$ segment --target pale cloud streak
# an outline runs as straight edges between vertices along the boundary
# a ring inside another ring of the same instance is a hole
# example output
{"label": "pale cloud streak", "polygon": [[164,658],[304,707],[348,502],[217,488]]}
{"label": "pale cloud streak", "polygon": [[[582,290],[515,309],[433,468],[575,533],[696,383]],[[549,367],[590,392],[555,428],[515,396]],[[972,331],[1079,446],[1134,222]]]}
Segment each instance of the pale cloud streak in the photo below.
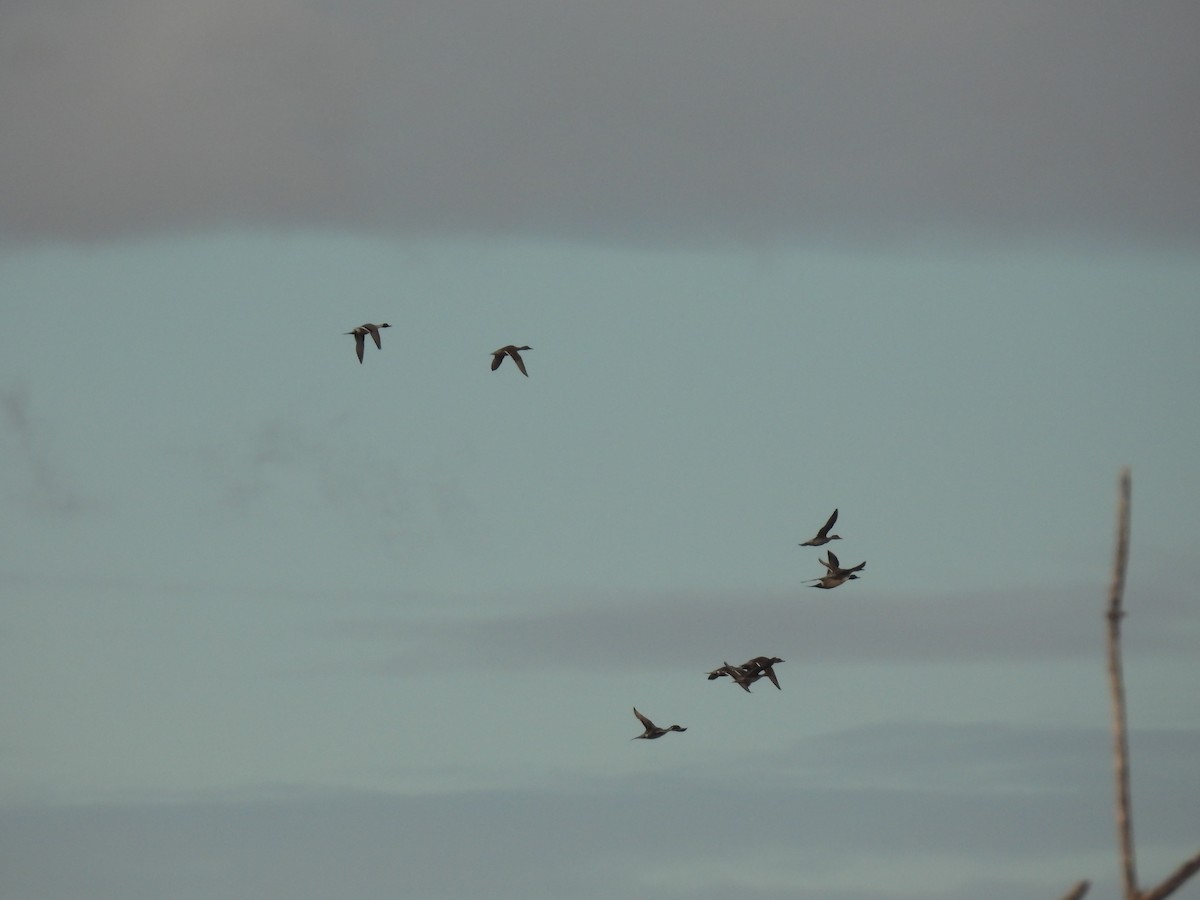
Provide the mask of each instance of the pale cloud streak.
{"label": "pale cloud streak", "polygon": [[5,467],[7,478],[6,494],[16,498],[31,511],[64,515],[76,515],[93,505],[79,490],[68,475],[55,460],[51,439],[44,424],[39,423],[33,410],[28,389],[19,386],[0,390],[0,430],[16,464]]}

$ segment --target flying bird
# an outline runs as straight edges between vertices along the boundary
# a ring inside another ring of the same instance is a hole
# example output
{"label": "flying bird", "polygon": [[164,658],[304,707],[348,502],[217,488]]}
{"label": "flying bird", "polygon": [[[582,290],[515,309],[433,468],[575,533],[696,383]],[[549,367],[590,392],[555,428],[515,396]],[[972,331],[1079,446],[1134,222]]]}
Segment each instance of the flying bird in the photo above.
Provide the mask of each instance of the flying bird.
{"label": "flying bird", "polygon": [[738,666],[731,666],[727,662],[722,666],[707,673],[708,680],[714,680],[720,677],[728,676],[745,691],[749,693],[749,686],[765,676],[779,689],[781,689],[776,675],[772,666],[785,661],[777,657],[769,657],[761,656],[750,660]]}
{"label": "flying bird", "polygon": [[522,374],[528,377],[525,365],[519,351],[525,351],[533,348],[526,346],[507,345],[498,349],[492,353],[493,359],[491,365],[491,370],[494,371],[501,365],[506,355],[512,358],[517,367]]}
{"label": "flying bird", "polygon": [[824,560],[818,560],[827,570],[827,574],[821,578],[809,580],[815,582],[812,586],[824,589],[834,589],[849,580],[857,580],[858,577],[856,573],[865,569],[866,560],[849,568],[841,568],[839,558],[831,551],[827,552],[828,561]]}
{"label": "flying bird", "polygon": [[344,334],[355,336],[357,357],[361,365],[363,361],[365,343],[365,339],[368,334],[371,335],[377,348],[381,349],[381,339],[379,329],[392,327],[387,322],[376,325],[368,322]]}
{"label": "flying bird", "polygon": [[851,574],[861,571],[865,568],[866,560],[855,566],[845,569],[840,566],[840,559],[831,551],[827,551],[827,560],[818,560],[828,571],[828,575],[840,575]]}
{"label": "flying bird", "polygon": [[769,657],[761,656],[750,660],[742,664],[741,669],[747,672],[756,672],[760,679],[764,674],[777,689],[781,689],[779,682],[773,668],[775,664],[784,663],[783,659],[776,657]]}
{"label": "flying bird", "polygon": [[822,546],[833,540],[841,539],[840,535],[829,535],[830,528],[836,523],[838,516],[838,510],[836,508],[814,538],[800,544],[799,546]]}
{"label": "flying bird", "polygon": [[725,661],[722,666],[708,673],[708,680],[714,680],[720,677],[727,676],[746,692],[750,693],[750,686],[763,676],[758,672],[748,672],[739,666],[733,666]]}
{"label": "flying bird", "polygon": [[810,586],[823,589],[833,589],[843,584],[849,580],[857,580],[857,575],[843,575],[830,574],[817,579],[811,579]]}
{"label": "flying bird", "polygon": [[644,726],[645,730],[643,734],[637,735],[632,739],[656,739],[661,737],[671,731],[683,732],[688,730],[684,727],[674,724],[666,728],[662,728],[657,726],[649,719],[640,713],[635,707],[633,710],[635,716],[641,721]]}

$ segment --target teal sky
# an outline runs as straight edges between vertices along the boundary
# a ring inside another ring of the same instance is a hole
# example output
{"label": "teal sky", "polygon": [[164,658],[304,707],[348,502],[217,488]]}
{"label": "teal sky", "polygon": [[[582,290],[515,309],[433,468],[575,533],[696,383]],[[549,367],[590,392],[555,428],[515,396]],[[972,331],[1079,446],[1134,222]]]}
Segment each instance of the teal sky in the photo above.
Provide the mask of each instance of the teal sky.
{"label": "teal sky", "polygon": [[[1133,537],[1125,643],[1141,873],[1147,887],[1196,850],[1197,669],[1200,485],[1197,127],[1162,97],[1194,96],[1200,75],[1179,34],[1198,17],[1184,5],[1099,14],[1064,43],[1058,14],[916,3],[909,19],[871,6],[749,4],[738,20],[707,4],[671,30],[670,1],[608,15],[519,2],[458,21],[440,7],[266,0],[208,10],[108,1],[0,10],[0,117],[26,127],[4,130],[0,227],[0,670],[9,686],[0,735],[0,893],[17,898],[619,897],[884,898],[1059,896],[1079,877],[1116,891],[1103,624],[1119,468],[1133,467]],[[861,578],[832,592],[809,589],[824,549],[797,547],[838,507],[841,562],[869,562]],[[707,682],[707,670],[762,654],[781,656],[781,690]],[[391,323],[359,366],[348,330],[365,321]],[[687,733],[638,742],[632,706]],[[526,379],[509,364],[489,372],[492,349],[528,343]],[[838,82],[805,87],[811,67],[834,59]],[[594,144],[600,125],[621,126],[622,141]]]}

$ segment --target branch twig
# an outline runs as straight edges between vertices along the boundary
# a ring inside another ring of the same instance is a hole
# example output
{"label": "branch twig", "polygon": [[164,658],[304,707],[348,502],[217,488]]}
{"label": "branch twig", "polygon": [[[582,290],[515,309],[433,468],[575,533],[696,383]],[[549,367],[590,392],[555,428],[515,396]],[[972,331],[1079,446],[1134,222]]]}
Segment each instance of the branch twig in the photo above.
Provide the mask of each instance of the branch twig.
{"label": "branch twig", "polygon": [[1087,880],[1081,880],[1074,885],[1061,900],[1080,900],[1087,892],[1090,887],[1090,882]]}
{"label": "branch twig", "polygon": [[1194,874],[1200,870],[1200,851],[1187,860],[1173,873],[1156,887],[1152,888],[1141,894],[1139,900],[1163,900],[1179,888]]}
{"label": "branch twig", "polygon": [[1122,603],[1129,546],[1131,478],[1130,468],[1126,467],[1120,472],[1117,523],[1117,540],[1107,609],[1108,631],[1108,667],[1112,713],[1114,772],[1116,784],[1116,820],[1125,898],[1129,900],[1140,900],[1137,884],[1131,814],[1128,751],[1124,688],[1120,647],[1120,624],[1123,616]]}

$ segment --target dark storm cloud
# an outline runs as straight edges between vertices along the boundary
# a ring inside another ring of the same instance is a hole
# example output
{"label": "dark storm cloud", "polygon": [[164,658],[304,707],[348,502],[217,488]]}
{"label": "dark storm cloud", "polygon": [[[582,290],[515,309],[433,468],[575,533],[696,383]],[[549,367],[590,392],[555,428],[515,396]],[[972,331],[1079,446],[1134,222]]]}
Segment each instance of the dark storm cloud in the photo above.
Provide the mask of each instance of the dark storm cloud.
{"label": "dark storm cloud", "polygon": [[288,0],[187,4],[176,0],[62,0],[56,3],[10,3],[0,8],[0,227],[18,237],[97,236],[238,222],[272,226],[342,225],[413,232],[520,232],[622,239],[682,239],[803,235],[882,236],[965,227],[1017,235],[1046,231],[1121,238],[1194,240],[1200,228],[1200,120],[1192,113],[1200,82],[1194,35],[1200,31],[1200,7],[1184,0],[1149,5],[931,0],[902,4],[762,0],[733,4],[672,1],[565,5],[546,0],[334,4]]}
{"label": "dark storm cloud", "polygon": [[[1111,732],[1106,728],[1028,725],[994,722],[956,723],[925,721],[889,721],[865,725],[808,739],[782,751],[766,753],[766,761],[803,774],[815,783],[863,785],[902,784],[910,788],[940,788],[1005,793],[1017,789],[1086,796],[1106,793],[1111,783]],[[1140,788],[1138,797],[1167,828],[1165,833],[1187,821],[1190,798],[1178,796],[1180,785],[1191,783],[1200,749],[1200,730],[1134,728],[1130,741],[1135,770],[1155,773]]]}
{"label": "dark storm cloud", "polygon": [[775,785],[754,790],[670,777],[611,784],[597,791],[521,789],[411,797],[353,794],[225,802],[193,801],[3,812],[0,821],[11,856],[5,877],[16,895],[88,896],[93,898],[250,896],[289,897],[475,897],[624,897],[641,895],[640,875],[664,865],[683,872],[707,859],[736,861],[771,851],[789,855],[791,877],[803,883],[804,868],[827,877],[832,855],[855,851],[879,856],[897,853],[981,854],[1012,861],[1044,858],[1109,839],[1102,819],[1085,841],[1047,841],[1075,815],[1098,813],[1047,797],[977,798],[895,791],[794,790]]}
{"label": "dark storm cloud", "polygon": [[[630,603],[629,596],[597,597],[587,604],[520,614],[425,621],[396,620],[344,621],[325,633],[345,638],[395,642],[397,649],[390,670],[399,674],[424,672],[450,651],[461,666],[511,670],[556,667],[599,669],[719,665],[725,656],[769,654],[830,662],[970,663],[1021,660],[1102,659],[1102,586],[918,596],[871,592],[853,583],[829,592],[800,587],[786,594],[756,592],[647,594]],[[1161,587],[1134,607],[1131,590],[1125,640],[1130,654],[1190,656],[1194,651],[1195,615],[1184,592]]]}
{"label": "dark storm cloud", "polygon": [[0,97],[3,227],[14,235],[101,237],[114,233],[214,226],[229,221],[298,225],[349,210],[348,154],[358,145],[359,91],[370,52],[332,18],[290,0],[200,3],[107,0],[63,3],[11,3],[0,8]]}
{"label": "dark storm cloud", "polygon": [[[939,869],[952,862],[973,871],[1025,872],[1026,895],[1058,896],[1047,889],[1086,876],[1105,884],[1112,871],[1075,872],[1071,860],[1106,858],[1112,851],[1108,736],[1101,729],[889,723],[803,742],[786,754],[751,746],[736,766],[726,758],[638,776],[558,779],[549,785],[400,796],[366,792],[277,790],[220,796],[189,795],[77,806],[0,807],[0,832],[8,857],[4,879],[15,895],[106,898],[246,896],[327,897],[613,897],[643,896],[657,874],[671,872],[673,897],[717,897],[716,888],[754,898],[809,896],[804,887],[848,872],[870,857],[873,871],[841,883],[884,884],[894,862],[912,879],[912,862],[930,861],[926,896],[938,896]],[[1150,731],[1137,744],[1147,775],[1139,781],[1139,838],[1145,855],[1189,839],[1196,790],[1178,776],[1191,770],[1198,742],[1195,733]],[[910,885],[893,885],[859,893],[811,895],[885,899],[912,896]],[[970,894],[982,898],[1013,897],[1017,883],[995,881]],[[871,786],[846,785],[844,776],[859,770],[875,779]],[[1003,785],[979,775],[999,769],[1011,776]]]}

